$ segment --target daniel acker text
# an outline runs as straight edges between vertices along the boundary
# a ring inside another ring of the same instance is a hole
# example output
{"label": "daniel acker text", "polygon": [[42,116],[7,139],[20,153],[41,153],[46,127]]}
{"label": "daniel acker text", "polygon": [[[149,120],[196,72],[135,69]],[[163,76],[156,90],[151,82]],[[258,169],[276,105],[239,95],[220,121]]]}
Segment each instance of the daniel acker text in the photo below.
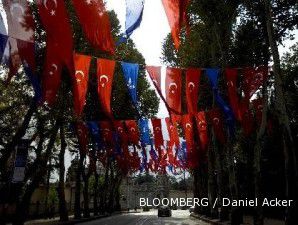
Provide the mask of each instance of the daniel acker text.
{"label": "daniel acker text", "polygon": [[195,198],[161,198],[163,199],[155,198],[151,199],[145,198],[140,198],[139,203],[140,207],[153,207],[166,206],[173,207],[171,206],[184,207],[200,206],[207,207],[212,204],[213,209],[220,204],[221,206],[226,207],[230,206],[233,207],[254,207],[258,206],[269,207],[290,207],[294,204],[294,200],[283,200],[275,198],[276,199],[271,199],[265,198],[261,200],[256,198],[254,199],[250,199],[234,200],[227,198],[222,198],[221,205],[217,197],[213,203],[210,202],[208,198],[201,198],[203,199]]}

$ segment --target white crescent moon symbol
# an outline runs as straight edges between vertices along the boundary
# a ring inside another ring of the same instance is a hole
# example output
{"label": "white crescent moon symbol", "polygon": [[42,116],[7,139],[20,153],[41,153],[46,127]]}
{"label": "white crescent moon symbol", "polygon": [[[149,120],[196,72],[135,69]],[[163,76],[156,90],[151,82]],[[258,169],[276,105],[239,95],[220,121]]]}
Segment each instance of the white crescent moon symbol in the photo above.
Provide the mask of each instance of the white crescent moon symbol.
{"label": "white crescent moon symbol", "polygon": [[82,132],[83,134],[82,130],[83,129],[78,129],[78,136],[82,136]]}
{"label": "white crescent moon symbol", "polygon": [[52,64],[52,67],[57,71],[58,70],[58,66],[56,64]]}
{"label": "white crescent moon symbol", "polygon": [[100,78],[100,80],[99,80],[103,88],[104,86],[105,88],[105,83],[101,81],[104,79],[106,79],[106,84],[107,82],[108,84],[109,80],[108,76],[104,75],[101,75]]}
{"label": "white crescent moon symbol", "polygon": [[[173,89],[178,89],[178,87],[176,83],[170,83],[169,88],[170,90],[173,86],[175,88]],[[175,92],[175,90],[170,91],[174,94]]]}
{"label": "white crescent moon symbol", "polygon": [[80,74],[83,78],[85,75],[83,71],[79,70],[78,71],[77,70],[75,74],[76,76]]}
{"label": "white crescent moon symbol", "polygon": [[204,127],[206,126],[205,122],[201,121],[199,122],[199,126],[203,128]]}
{"label": "white crescent moon symbol", "polygon": [[194,87],[195,89],[195,84],[193,82],[189,82],[188,87],[190,90],[191,91],[193,91]]}
{"label": "white crescent moon symbol", "polygon": [[186,126],[187,129],[189,127],[190,130],[192,127],[190,123],[187,123]]}
{"label": "white crescent moon symbol", "polygon": [[216,125],[218,125],[220,121],[219,118],[214,118],[213,120]]}
{"label": "white crescent moon symbol", "polygon": [[122,127],[118,127],[118,130],[121,134],[123,132],[123,128]]}
{"label": "white crescent moon symbol", "polygon": [[234,85],[232,81],[228,81],[230,82],[227,82],[227,86],[229,86],[233,87]]}
{"label": "white crescent moon symbol", "polygon": [[135,128],[131,128],[131,130],[130,128],[131,132],[135,132],[136,131]]}
{"label": "white crescent moon symbol", "polygon": [[159,132],[160,130],[161,132],[161,128],[160,127],[156,127],[156,129],[155,130]]}
{"label": "white crescent moon symbol", "polygon": [[[43,3],[45,8],[48,10],[47,3],[48,0],[44,0]],[[57,7],[57,0],[52,0],[55,4],[56,9]]]}

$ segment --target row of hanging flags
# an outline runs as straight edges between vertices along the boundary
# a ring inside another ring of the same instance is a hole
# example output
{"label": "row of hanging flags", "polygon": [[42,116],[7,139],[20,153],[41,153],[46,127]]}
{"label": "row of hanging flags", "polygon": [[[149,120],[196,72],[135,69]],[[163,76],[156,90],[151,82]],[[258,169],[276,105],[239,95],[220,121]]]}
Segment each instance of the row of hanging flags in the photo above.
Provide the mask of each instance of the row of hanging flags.
{"label": "row of hanging flags", "polygon": [[[218,88],[218,78],[221,73],[220,69],[196,69],[192,68],[184,70],[177,68],[166,68],[166,95],[163,96],[161,88],[161,67],[147,66],[146,68],[155,87],[170,113],[170,117],[166,119],[167,128],[170,138],[169,142],[163,139],[161,120],[157,119],[151,120],[153,129],[151,138],[149,130],[148,120],[143,118],[136,121],[114,121],[111,109],[111,100],[112,84],[116,61],[105,59],[97,59],[98,96],[102,107],[111,120],[98,122],[76,123],[76,129],[81,151],[87,153],[91,156],[94,152],[88,150],[89,137],[105,151],[96,151],[100,159],[112,155],[125,170],[132,169],[149,169],[153,171],[168,167],[172,170],[176,168],[193,168],[198,165],[199,157],[203,159],[208,146],[208,123],[212,126],[215,135],[219,142],[223,144],[234,135],[235,119],[241,123],[245,135],[249,135],[253,132],[256,118],[257,124],[261,123],[263,100],[259,99],[254,100],[251,108],[250,100],[252,96],[265,82],[268,74],[268,69],[264,67],[245,69],[243,74],[242,91],[240,95],[238,69],[228,69],[224,70],[228,93],[229,104],[224,100]],[[73,84],[74,110],[77,116],[81,116],[85,104],[88,82],[91,56],[82,55],[73,53],[73,38],[71,26],[64,1],[52,0],[40,0],[36,1],[41,22],[46,33],[46,48],[45,59],[42,76],[38,76],[36,69],[35,54],[35,42],[34,38],[35,26],[34,19],[28,2],[21,0],[2,0],[7,20],[8,29],[6,31],[2,17],[0,21],[0,61],[9,68],[8,81],[15,75],[22,65],[35,90],[35,97],[51,106],[55,103],[57,94],[60,87],[62,69],[66,68],[71,76]],[[80,23],[87,39],[94,48],[111,54],[115,54],[115,45],[112,37],[109,17],[103,2],[99,0],[72,0],[73,5]],[[188,19],[186,12],[190,0],[162,0],[170,25],[175,47],[178,49],[180,44],[180,32],[184,25],[189,32]],[[126,30],[116,45],[123,43],[141,23],[144,6],[144,0],[126,0]],[[203,73],[209,78],[214,97],[218,107],[206,112],[198,112],[197,107],[200,85],[200,78]],[[138,110],[137,84],[140,65],[121,61],[121,65],[131,100]],[[186,85],[187,115],[182,115],[181,107],[182,85],[182,73],[186,74]],[[181,142],[178,133],[178,126],[183,128],[185,140]],[[145,146],[150,146],[149,156]],[[141,149],[141,159],[139,155],[137,149]],[[130,150],[129,146],[134,146],[134,151]]]}
{"label": "row of hanging flags", "polygon": [[[35,92],[36,98],[40,100],[43,93],[44,100],[51,104],[58,90],[61,77],[62,68],[66,68],[72,76],[75,72],[73,62],[73,45],[72,30],[64,1],[50,0],[36,0],[40,19],[46,34],[46,54],[43,73],[40,82],[40,76],[37,75],[35,57],[35,36],[34,38],[35,27],[34,18],[28,1],[20,0],[1,0],[6,14],[8,29],[6,30],[2,16],[0,15],[0,60],[9,68],[8,83],[22,65],[24,70],[31,82]],[[72,0],[77,16],[87,39],[94,48],[111,54],[115,54],[115,44],[111,32],[111,27],[108,13],[102,0]],[[190,0],[162,0],[170,25],[175,46],[178,50],[180,42],[180,32],[184,24],[188,27],[188,19],[186,10]],[[126,17],[125,32],[116,44],[119,45],[129,38],[133,31],[140,26],[144,9],[145,0],[126,0]],[[51,85],[51,90],[46,87]]]}
{"label": "row of hanging flags", "polygon": [[[104,163],[109,155],[115,159],[124,171],[138,170],[165,171],[167,167],[174,174],[177,168],[197,168],[199,163],[205,160],[210,141],[210,130],[214,131],[215,138],[220,144],[225,145],[229,139],[234,138],[235,120],[241,124],[244,135],[249,137],[262,122],[263,98],[256,98],[251,102],[253,95],[265,84],[269,72],[267,67],[249,68],[243,69],[243,76],[239,77],[239,68],[229,68],[224,71],[229,104],[224,100],[218,88],[218,80],[222,70],[210,68],[201,69],[195,68],[186,69],[174,68],[166,68],[165,97],[162,93],[161,80],[161,66],[146,66],[147,71],[157,91],[167,107],[170,115],[163,124],[161,119],[145,119],[121,121],[114,120],[111,109],[111,98],[113,77],[116,65],[116,61],[104,59],[97,59],[98,94],[100,103],[104,111],[110,119],[109,121],[89,122],[78,122],[76,125],[81,151],[87,153],[88,141],[90,137],[97,149],[99,159]],[[76,54],[74,59],[77,77],[74,83],[75,97],[75,110],[78,116],[82,113],[86,97],[88,78],[88,72],[90,64],[90,56]],[[120,62],[131,100],[138,110],[137,105],[138,101],[137,84],[140,64]],[[208,76],[214,97],[216,106],[207,112],[198,110],[198,104],[200,92],[200,80],[203,75]],[[183,93],[182,84],[185,84],[185,92],[187,107],[187,114],[182,113],[181,105]],[[170,140],[165,140],[165,131],[167,131]],[[182,127],[183,135],[179,134],[178,129]],[[185,73],[185,82],[182,78]],[[166,123],[166,127],[161,126]],[[133,146],[132,151],[129,146]]]}

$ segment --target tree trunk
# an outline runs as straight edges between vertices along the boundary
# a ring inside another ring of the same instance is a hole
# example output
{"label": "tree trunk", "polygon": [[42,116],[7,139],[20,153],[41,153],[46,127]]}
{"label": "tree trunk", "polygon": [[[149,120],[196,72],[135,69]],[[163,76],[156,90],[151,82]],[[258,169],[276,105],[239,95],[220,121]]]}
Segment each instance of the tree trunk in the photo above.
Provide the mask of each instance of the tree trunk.
{"label": "tree trunk", "polygon": [[65,164],[64,166],[65,160],[65,152],[67,145],[65,140],[65,136],[63,124],[61,124],[60,129],[61,149],[60,148],[59,159],[59,182],[58,186],[59,206],[59,211],[60,221],[68,221],[68,212],[66,204],[65,195]]}
{"label": "tree trunk", "polygon": [[58,120],[52,130],[51,135],[46,151],[41,157],[44,160],[40,160],[40,163],[37,168],[31,183],[29,184],[24,192],[24,194],[20,201],[17,205],[15,219],[13,222],[13,225],[23,225],[28,215],[29,206],[32,194],[34,193],[34,191],[38,186],[46,174],[47,170],[47,163],[50,157],[55,141],[58,132],[59,126]]}
{"label": "tree trunk", "polygon": [[0,170],[1,176],[4,176],[3,179],[6,180],[5,178],[7,167],[7,163],[14,149],[17,145],[21,139],[25,134],[32,117],[37,108],[36,103],[35,101],[32,101],[28,111],[25,117],[21,126],[17,131],[11,141],[12,142],[9,142],[5,148],[1,153],[2,153],[2,155],[0,159]]}
{"label": "tree trunk", "polygon": [[50,184],[51,168],[52,170],[51,158],[49,158],[49,163],[47,172],[46,187],[46,193],[44,207],[45,205],[45,213],[44,211],[45,218],[49,218],[50,217],[49,204],[48,200],[49,194]]}
{"label": "tree trunk", "polygon": [[77,219],[80,219],[81,217],[81,179],[83,167],[83,164],[85,156],[84,155],[80,153],[80,156],[78,166],[76,173],[76,180],[75,197],[74,213],[74,217]]}
{"label": "tree trunk", "polygon": [[298,196],[297,192],[298,186],[298,177],[296,152],[295,151],[293,138],[290,126],[289,117],[287,113],[286,105],[285,100],[283,88],[283,84],[281,75],[280,58],[276,38],[274,33],[272,12],[271,8],[271,4],[270,0],[264,0],[265,6],[265,10],[267,22],[267,30],[270,47],[272,52],[273,60],[273,69],[275,80],[275,96],[276,109],[279,121],[279,125],[281,126],[281,136],[283,141],[285,162],[286,198],[293,200],[297,203],[293,206],[287,207],[285,220],[287,225],[297,224],[298,218],[298,214],[296,213],[298,210]]}
{"label": "tree trunk", "polygon": [[95,176],[94,191],[94,196],[93,203],[94,203],[93,207],[94,215],[98,215],[98,195],[99,197],[98,192],[99,180],[99,176],[96,170],[94,176]]}
{"label": "tree trunk", "polygon": [[89,218],[90,216],[89,199],[89,180],[91,173],[89,173],[85,175],[83,170],[83,176],[84,186],[83,190],[84,204],[84,208],[83,212],[84,218]]}

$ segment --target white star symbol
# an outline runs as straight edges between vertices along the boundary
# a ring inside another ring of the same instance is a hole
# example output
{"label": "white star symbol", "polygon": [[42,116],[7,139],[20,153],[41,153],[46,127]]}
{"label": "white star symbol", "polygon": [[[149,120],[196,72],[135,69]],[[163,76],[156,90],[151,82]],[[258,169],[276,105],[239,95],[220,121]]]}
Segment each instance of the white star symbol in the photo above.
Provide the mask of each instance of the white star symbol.
{"label": "white star symbol", "polygon": [[53,10],[52,9],[50,13],[52,17],[53,16],[55,15],[55,11]]}
{"label": "white star symbol", "polygon": [[89,6],[91,4],[91,0],[86,0],[86,2]]}

